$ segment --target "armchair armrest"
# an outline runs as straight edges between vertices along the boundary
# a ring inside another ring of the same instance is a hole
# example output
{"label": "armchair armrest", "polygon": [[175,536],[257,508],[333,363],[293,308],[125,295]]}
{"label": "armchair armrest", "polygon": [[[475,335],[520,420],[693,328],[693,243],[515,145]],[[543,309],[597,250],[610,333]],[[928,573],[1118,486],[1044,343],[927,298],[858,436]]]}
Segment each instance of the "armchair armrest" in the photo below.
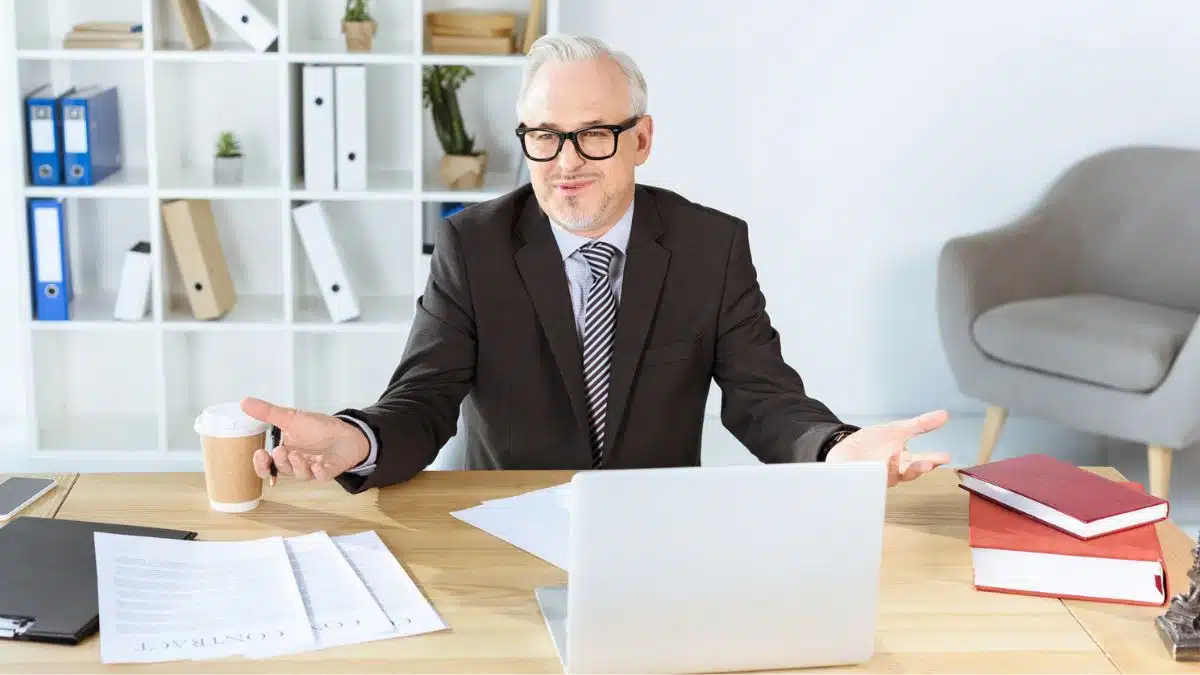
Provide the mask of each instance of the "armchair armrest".
{"label": "armchair armrest", "polygon": [[1178,447],[1185,447],[1200,441],[1200,406],[1196,406],[1200,398],[1200,322],[1198,320],[1185,340],[1167,376],[1157,389],[1150,395],[1153,400],[1149,415],[1155,418],[1153,426],[1174,429],[1169,435],[1183,440],[1177,442]]}
{"label": "armchair armrest", "polygon": [[1009,302],[1065,293],[1072,289],[1072,260],[1078,247],[1061,237],[1055,237],[1046,224],[1044,212],[1036,211],[1023,218],[1000,228],[952,239],[944,245],[939,262],[938,287],[940,310],[958,312],[970,322],[987,310]]}
{"label": "armchair armrest", "polygon": [[976,318],[989,309],[1015,301],[1060,294],[1073,290],[1074,262],[1079,246],[1067,232],[1058,232],[1049,227],[1045,210],[1037,209],[1022,218],[1002,227],[949,240],[943,247],[939,260],[937,280],[937,318],[943,343],[952,367],[961,377],[976,371],[975,367],[984,357],[974,341],[972,327]]}

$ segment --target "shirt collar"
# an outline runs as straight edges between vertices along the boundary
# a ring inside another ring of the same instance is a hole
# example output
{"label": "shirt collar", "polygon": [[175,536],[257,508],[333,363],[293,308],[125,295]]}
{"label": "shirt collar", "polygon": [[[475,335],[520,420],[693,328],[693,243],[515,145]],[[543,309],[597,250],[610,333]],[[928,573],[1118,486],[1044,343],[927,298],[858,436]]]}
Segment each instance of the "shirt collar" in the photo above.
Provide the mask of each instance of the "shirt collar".
{"label": "shirt collar", "polygon": [[[613,227],[598,239],[614,246],[625,255],[632,226],[633,202]],[[581,246],[595,240],[591,238],[579,235],[558,224],[551,220],[553,232],[563,260],[575,253]]]}

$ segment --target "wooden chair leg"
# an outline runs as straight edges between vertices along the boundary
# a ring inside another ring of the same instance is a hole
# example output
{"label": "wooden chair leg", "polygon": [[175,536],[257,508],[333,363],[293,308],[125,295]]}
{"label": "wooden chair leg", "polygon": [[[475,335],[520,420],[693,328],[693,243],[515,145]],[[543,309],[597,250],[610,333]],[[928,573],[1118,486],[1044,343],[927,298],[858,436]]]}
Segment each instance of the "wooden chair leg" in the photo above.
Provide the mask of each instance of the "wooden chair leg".
{"label": "wooden chair leg", "polygon": [[1150,444],[1148,448],[1148,463],[1149,491],[1153,495],[1164,499],[1168,498],[1172,465],[1173,452],[1171,448]]}
{"label": "wooden chair leg", "polygon": [[989,462],[1007,416],[1007,409],[996,406],[991,406],[987,408],[978,456],[978,464],[984,464]]}

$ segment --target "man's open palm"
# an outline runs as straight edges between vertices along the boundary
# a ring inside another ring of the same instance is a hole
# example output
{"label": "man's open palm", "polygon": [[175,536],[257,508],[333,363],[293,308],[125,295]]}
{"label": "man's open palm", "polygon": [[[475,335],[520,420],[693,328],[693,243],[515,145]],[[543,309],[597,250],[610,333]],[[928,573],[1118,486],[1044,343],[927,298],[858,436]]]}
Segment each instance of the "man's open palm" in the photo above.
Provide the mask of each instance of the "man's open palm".
{"label": "man's open palm", "polygon": [[270,458],[264,450],[256,451],[253,461],[257,474],[265,479],[269,474],[270,459],[274,460],[280,474],[305,479],[329,480],[362,462],[370,452],[368,442],[362,432],[349,423],[332,416],[275,405],[255,398],[246,398],[241,403],[242,410],[250,416],[279,428],[281,433],[279,444],[272,452]]}
{"label": "man's open palm", "polygon": [[907,443],[914,437],[941,427],[949,419],[946,411],[938,410],[912,418],[864,428],[851,434],[835,445],[826,457],[826,462],[875,461],[885,461],[888,465],[888,487],[894,486],[900,482],[912,480],[950,461],[949,453],[909,453]]}

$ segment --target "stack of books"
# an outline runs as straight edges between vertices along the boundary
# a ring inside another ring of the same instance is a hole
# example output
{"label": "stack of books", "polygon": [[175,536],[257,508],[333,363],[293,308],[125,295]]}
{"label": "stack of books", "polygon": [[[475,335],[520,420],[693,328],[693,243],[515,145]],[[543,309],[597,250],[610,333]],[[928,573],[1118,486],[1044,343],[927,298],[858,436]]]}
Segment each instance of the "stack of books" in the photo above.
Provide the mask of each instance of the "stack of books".
{"label": "stack of books", "polygon": [[63,49],[143,49],[144,43],[141,23],[103,22],[86,22],[77,24],[63,38]]}
{"label": "stack of books", "polygon": [[425,16],[428,39],[428,51],[432,53],[483,54],[502,55],[516,53],[516,14],[503,12],[489,12],[462,10],[455,11],[428,11]]}
{"label": "stack of books", "polygon": [[1168,601],[1166,569],[1155,524],[1168,518],[1169,502],[1148,494],[1136,483],[1111,480],[1049,456],[1033,454],[957,470],[960,486],[969,492],[969,537],[976,590],[1162,607]]}

